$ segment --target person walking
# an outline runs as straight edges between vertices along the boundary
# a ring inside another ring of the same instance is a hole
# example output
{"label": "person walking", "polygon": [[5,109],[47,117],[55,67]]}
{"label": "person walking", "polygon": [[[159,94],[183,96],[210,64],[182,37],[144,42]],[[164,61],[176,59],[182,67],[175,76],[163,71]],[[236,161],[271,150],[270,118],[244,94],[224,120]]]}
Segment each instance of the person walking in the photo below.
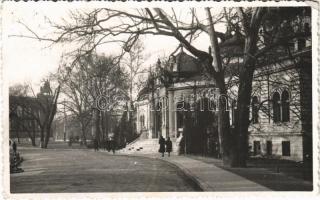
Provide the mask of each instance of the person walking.
{"label": "person walking", "polygon": [[12,148],[15,155],[17,151],[17,146],[15,141],[13,141]]}
{"label": "person walking", "polygon": [[159,146],[160,144],[159,153],[163,154],[162,155],[162,157],[164,157],[165,147],[165,140],[162,136],[162,134],[159,139]]}
{"label": "person walking", "polygon": [[105,151],[107,151],[108,147],[107,149],[108,139],[104,139],[103,142],[103,146]]}
{"label": "person walking", "polygon": [[97,138],[95,138],[94,141],[94,149],[95,151],[99,151],[98,142]]}
{"label": "person walking", "polygon": [[111,146],[113,154],[115,154],[115,145],[116,147],[115,142],[112,138],[111,142]]}
{"label": "person walking", "polygon": [[167,151],[169,158],[170,156],[170,152],[172,152],[172,140],[171,142],[170,137],[168,137],[165,143],[166,145],[166,153]]}

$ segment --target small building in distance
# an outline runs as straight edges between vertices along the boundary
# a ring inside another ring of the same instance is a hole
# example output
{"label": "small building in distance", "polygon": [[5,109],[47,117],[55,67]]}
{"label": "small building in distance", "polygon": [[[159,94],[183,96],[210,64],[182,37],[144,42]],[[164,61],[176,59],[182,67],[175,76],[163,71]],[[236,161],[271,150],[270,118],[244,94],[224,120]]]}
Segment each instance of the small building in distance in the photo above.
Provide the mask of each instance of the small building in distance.
{"label": "small building in distance", "polygon": [[9,98],[9,138],[19,141],[30,141],[34,140],[39,139],[40,135],[40,129],[39,125],[37,121],[41,115],[41,110],[38,103],[36,98],[25,96],[14,96],[10,95]]}

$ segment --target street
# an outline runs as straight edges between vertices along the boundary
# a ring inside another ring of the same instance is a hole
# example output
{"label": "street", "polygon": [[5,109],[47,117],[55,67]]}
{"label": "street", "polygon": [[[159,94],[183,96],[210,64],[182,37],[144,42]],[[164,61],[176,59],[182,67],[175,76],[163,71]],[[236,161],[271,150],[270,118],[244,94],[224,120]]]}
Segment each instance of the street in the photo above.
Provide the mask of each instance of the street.
{"label": "street", "polygon": [[178,191],[195,191],[197,187],[177,168],[162,160],[139,157],[132,157],[116,155],[111,155],[105,152],[95,152],[91,150],[83,149],[32,149],[27,148],[19,150],[25,161],[21,165],[25,172],[10,175],[11,180],[10,183],[11,193],[39,193],[82,192],[145,192]]}

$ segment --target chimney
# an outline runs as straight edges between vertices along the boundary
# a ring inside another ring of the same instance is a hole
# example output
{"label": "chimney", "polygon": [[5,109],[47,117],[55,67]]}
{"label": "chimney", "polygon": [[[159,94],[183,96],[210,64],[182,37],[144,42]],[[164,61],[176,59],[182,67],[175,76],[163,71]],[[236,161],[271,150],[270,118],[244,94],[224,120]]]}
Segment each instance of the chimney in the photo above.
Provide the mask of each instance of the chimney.
{"label": "chimney", "polygon": [[180,52],[183,52],[183,46],[181,42],[180,45]]}

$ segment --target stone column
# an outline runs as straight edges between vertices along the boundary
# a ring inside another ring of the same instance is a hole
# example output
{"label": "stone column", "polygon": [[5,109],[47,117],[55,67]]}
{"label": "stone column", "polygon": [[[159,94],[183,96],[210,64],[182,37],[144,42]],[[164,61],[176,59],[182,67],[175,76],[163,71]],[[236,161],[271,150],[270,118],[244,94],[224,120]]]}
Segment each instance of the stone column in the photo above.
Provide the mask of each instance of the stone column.
{"label": "stone column", "polygon": [[174,95],[174,91],[168,91],[168,104],[169,104],[168,106],[169,110],[168,114],[169,120],[168,119],[169,123],[169,134],[170,138],[175,138],[176,134],[175,117],[175,110]]}

